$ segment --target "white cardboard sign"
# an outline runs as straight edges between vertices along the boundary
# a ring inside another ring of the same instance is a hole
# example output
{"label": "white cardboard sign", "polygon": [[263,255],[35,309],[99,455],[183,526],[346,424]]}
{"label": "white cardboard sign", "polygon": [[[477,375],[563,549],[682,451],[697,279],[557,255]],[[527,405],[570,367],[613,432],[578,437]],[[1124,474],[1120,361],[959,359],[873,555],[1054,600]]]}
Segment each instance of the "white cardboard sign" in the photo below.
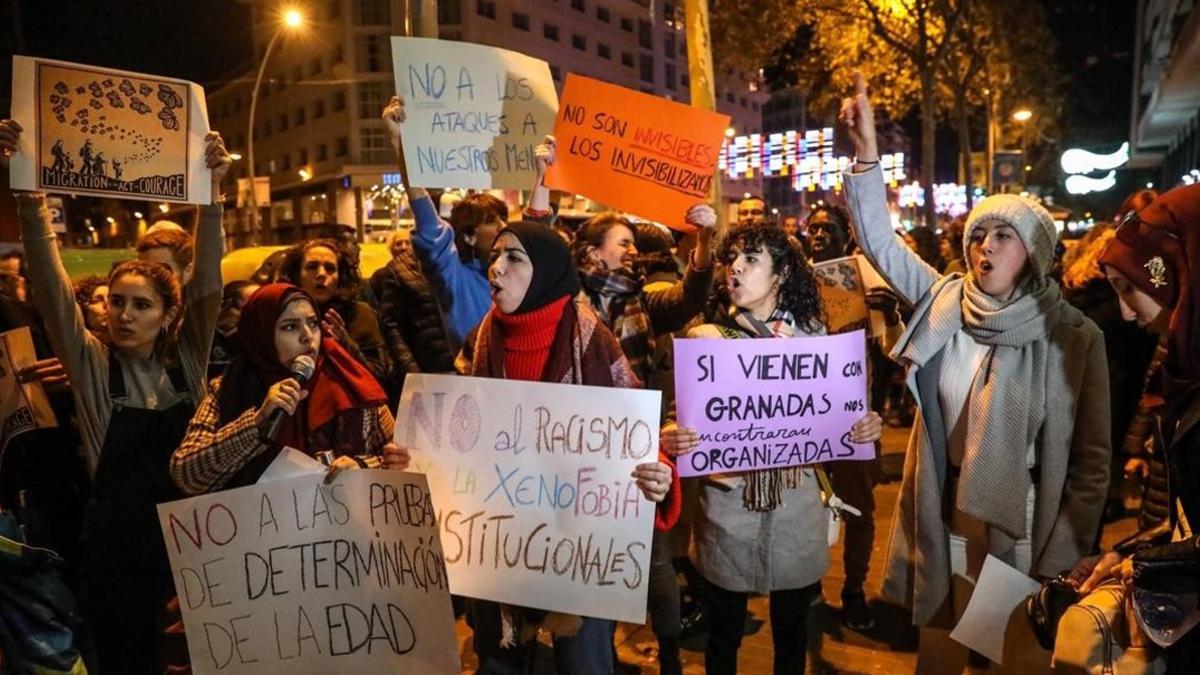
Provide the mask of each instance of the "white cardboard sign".
{"label": "white cardboard sign", "polygon": [[323,474],[301,475],[158,505],[158,509],[185,624],[192,667],[196,673],[278,674],[448,673],[459,669],[453,614],[433,509],[424,475],[383,470],[344,471],[329,485],[322,484]]}
{"label": "white cardboard sign", "polygon": [[409,448],[413,459],[412,470],[426,473],[436,506],[452,593],[522,606],[637,623],[644,623],[655,505],[644,497],[630,474],[638,464],[657,461],[661,392],[412,373],[407,377],[397,416],[396,442]]}
{"label": "white cardboard sign", "polygon": [[557,95],[547,62],[514,51],[464,42],[423,38],[391,37],[396,90],[404,99],[407,119],[402,128],[404,151],[410,182],[413,186],[482,189],[531,189],[536,175],[535,148],[544,136],[553,132],[558,109]]}

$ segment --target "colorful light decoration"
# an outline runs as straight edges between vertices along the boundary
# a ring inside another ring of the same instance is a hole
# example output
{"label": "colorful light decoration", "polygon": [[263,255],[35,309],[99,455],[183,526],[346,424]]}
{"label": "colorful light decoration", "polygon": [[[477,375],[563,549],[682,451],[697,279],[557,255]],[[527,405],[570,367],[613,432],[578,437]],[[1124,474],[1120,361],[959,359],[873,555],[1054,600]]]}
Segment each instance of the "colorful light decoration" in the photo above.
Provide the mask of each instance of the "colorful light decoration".
{"label": "colorful light decoration", "polygon": [[[802,131],[792,130],[767,134],[753,134],[727,137],[718,159],[718,168],[732,179],[744,179],[757,177],[791,177],[795,191],[841,190],[841,173],[851,165],[850,157],[834,157],[833,127],[824,128]],[[905,153],[893,153],[879,157],[885,181],[894,187],[905,178]]]}
{"label": "colorful light decoration", "polygon": [[[956,183],[933,184],[935,212],[955,217],[967,213],[967,187]],[[899,187],[898,196],[898,204],[905,208],[922,208],[925,204],[925,197],[924,188],[917,180]]]}

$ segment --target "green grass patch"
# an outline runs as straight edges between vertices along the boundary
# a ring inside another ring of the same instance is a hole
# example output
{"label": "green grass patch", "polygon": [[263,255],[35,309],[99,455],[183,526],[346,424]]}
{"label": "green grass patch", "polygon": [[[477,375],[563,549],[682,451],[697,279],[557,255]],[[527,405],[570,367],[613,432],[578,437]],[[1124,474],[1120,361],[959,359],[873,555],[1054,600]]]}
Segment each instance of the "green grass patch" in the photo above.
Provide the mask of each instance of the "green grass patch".
{"label": "green grass patch", "polygon": [[107,276],[115,263],[136,258],[136,252],[132,249],[82,248],[63,248],[59,251],[68,274],[73,280],[90,275]]}

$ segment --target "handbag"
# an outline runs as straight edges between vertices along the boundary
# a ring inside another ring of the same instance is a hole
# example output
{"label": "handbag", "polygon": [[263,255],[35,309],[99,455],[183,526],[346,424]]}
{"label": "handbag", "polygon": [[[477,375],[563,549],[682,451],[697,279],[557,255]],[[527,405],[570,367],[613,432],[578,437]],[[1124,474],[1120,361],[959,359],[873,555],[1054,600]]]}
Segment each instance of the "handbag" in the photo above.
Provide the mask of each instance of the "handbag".
{"label": "handbag", "polygon": [[1026,601],[1026,613],[1035,637],[1043,648],[1052,652],[1060,620],[1066,609],[1078,601],[1079,597],[1075,586],[1066,579],[1065,575],[1061,574],[1053,578],[1044,581],[1038,591],[1029,596]]}
{"label": "handbag", "polygon": [[1059,622],[1052,659],[1052,667],[1056,672],[1073,673],[1132,675],[1160,675],[1166,672],[1166,660],[1164,652],[1147,642],[1130,610],[1124,585],[1112,579],[1103,584],[1064,611]]}

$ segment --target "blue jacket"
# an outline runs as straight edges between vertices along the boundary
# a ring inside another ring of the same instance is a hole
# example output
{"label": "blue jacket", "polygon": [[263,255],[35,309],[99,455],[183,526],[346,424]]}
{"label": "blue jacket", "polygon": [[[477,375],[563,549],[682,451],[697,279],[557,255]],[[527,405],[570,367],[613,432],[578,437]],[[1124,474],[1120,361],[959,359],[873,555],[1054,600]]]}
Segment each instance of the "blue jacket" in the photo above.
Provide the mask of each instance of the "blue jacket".
{"label": "blue jacket", "polygon": [[450,224],[440,218],[430,196],[411,201],[416,225],[412,237],[413,246],[427,279],[437,296],[445,325],[455,351],[460,348],[467,334],[481,321],[492,305],[485,267],[481,261],[462,262],[454,242],[455,234]]}

